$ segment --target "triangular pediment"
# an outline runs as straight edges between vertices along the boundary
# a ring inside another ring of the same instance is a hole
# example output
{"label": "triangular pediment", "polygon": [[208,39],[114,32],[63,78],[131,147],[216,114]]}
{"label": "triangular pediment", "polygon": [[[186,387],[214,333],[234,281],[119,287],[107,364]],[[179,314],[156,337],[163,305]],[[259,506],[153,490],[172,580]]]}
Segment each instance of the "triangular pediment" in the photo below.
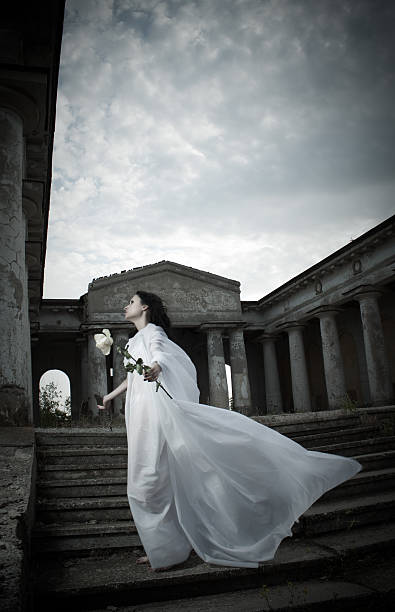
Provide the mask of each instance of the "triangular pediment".
{"label": "triangular pediment", "polygon": [[91,322],[108,320],[114,322],[123,320],[123,308],[133,294],[138,290],[153,292],[160,296],[166,305],[170,317],[175,324],[194,325],[207,322],[240,320],[241,316],[240,291],[240,282],[169,261],[163,261],[158,263],[136,268],[92,281],[89,287],[87,296],[88,316]]}

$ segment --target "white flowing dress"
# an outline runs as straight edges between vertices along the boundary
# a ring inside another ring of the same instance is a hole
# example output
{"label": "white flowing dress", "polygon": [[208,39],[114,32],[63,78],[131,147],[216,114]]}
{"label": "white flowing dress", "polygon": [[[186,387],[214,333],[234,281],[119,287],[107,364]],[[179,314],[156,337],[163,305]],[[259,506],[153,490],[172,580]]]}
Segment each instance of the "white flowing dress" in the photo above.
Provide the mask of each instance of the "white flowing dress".
{"label": "white flowing dress", "polygon": [[362,469],[361,464],[352,458],[307,450],[287,437],[239,413],[199,403],[199,392],[196,382],[196,370],[191,360],[181,348],[169,339],[161,327],[150,323],[129,340],[126,347],[134,358],[142,358],[145,364],[159,363],[162,369],[160,380],[174,399],[136,373],[128,373],[125,415],[128,443],[128,466],[127,493],[130,507],[137,530],[151,565],[155,568],[177,564],[187,559],[192,549],[206,562],[218,565],[240,567],[258,567],[259,563],[273,558],[281,541],[292,534],[292,525],[324,493],[355,475]]}

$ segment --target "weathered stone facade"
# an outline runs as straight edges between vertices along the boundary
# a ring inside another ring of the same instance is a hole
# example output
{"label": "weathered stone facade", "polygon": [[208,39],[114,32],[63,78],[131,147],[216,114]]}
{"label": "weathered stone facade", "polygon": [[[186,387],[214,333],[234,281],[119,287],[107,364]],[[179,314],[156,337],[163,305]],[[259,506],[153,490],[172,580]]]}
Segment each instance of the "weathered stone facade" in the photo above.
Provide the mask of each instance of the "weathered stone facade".
{"label": "weathered stone facade", "polygon": [[[134,331],[124,319],[123,307],[138,289],[156,292],[163,298],[174,326],[173,339],[186,350],[196,365],[202,402],[226,408],[230,405],[224,364],[231,366],[233,409],[248,415],[316,411],[340,408],[352,401],[359,405],[384,405],[393,402],[395,375],[395,269],[395,220],[394,216],[257,302],[240,301],[240,287],[238,282],[178,264],[165,261],[94,280],[81,300],[44,300],[33,336],[33,382],[36,423],[38,419],[38,386],[41,375],[49,368],[63,369],[70,377],[73,418],[78,419],[82,408],[89,406],[89,412],[95,415],[97,399],[122,381],[124,373],[121,361],[114,351],[105,359],[95,346],[92,335],[109,327],[117,345],[123,346]],[[114,407],[115,416],[122,413],[122,399]]]}
{"label": "weathered stone facade", "polygon": [[[34,405],[38,419],[38,388],[40,377],[49,367],[64,370],[71,380],[72,412],[74,418],[78,418],[82,407],[88,406],[91,414],[95,415],[97,400],[109,389],[119,384],[125,375],[122,361],[114,350],[107,359],[96,348],[93,336],[104,328],[109,328],[117,346],[124,346],[130,336],[134,333],[131,324],[125,321],[123,309],[135,292],[140,289],[158,293],[164,300],[174,327],[173,338],[188,352],[195,364],[198,372],[198,382],[201,393],[201,401],[228,409],[229,403],[225,369],[225,349],[233,366],[235,408],[247,414],[252,412],[249,385],[247,360],[242,330],[244,325],[240,299],[240,284],[235,281],[170,262],[162,262],[92,281],[87,293],[79,300],[44,300],[33,345],[33,369]],[[115,414],[122,412],[122,401],[114,405]]]}
{"label": "weathered stone facade", "polygon": [[[51,175],[51,159],[64,2],[54,0],[33,4],[16,2],[3,8],[0,45],[0,211],[2,228],[0,249],[0,314],[2,342],[0,352],[0,422],[4,424],[38,424],[38,392],[40,376],[48,369],[61,369],[70,377],[73,419],[77,419],[83,411],[95,415],[97,398],[122,380],[124,373],[118,356],[103,357],[94,346],[93,334],[105,327],[110,328],[117,344],[124,345],[132,329],[124,320],[122,308],[136,289],[154,291],[164,298],[174,325],[174,339],[189,353],[197,368],[202,400],[227,409],[229,400],[224,365],[231,365],[233,408],[247,414],[317,411],[336,408],[351,400],[360,405],[383,405],[393,400],[395,375],[394,322],[395,255],[394,216],[258,301],[241,301],[239,282],[169,262],[161,262],[92,281],[86,294],[78,300],[42,300],[42,290]],[[115,415],[122,413],[122,401],[119,397],[114,404]]]}
{"label": "weathered stone facade", "polygon": [[55,115],[56,95],[64,5],[57,0],[49,0],[38,3],[16,2],[2,4],[2,14],[0,30],[0,282],[0,333],[2,340],[0,347],[0,424],[32,424],[32,389],[30,321],[37,319],[42,293],[51,175],[51,162]]}

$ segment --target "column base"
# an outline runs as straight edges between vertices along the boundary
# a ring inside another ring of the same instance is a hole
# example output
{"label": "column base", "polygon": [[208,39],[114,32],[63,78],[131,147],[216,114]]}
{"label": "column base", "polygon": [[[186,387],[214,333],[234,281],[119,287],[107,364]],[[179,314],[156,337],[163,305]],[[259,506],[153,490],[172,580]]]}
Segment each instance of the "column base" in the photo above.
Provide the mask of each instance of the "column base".
{"label": "column base", "polygon": [[388,398],[386,399],[381,399],[371,402],[371,406],[373,407],[377,407],[390,406],[394,405],[394,398]]}
{"label": "column base", "polygon": [[246,416],[253,416],[254,414],[252,407],[247,405],[242,405],[244,406],[233,406],[232,410],[235,412],[238,412]]}

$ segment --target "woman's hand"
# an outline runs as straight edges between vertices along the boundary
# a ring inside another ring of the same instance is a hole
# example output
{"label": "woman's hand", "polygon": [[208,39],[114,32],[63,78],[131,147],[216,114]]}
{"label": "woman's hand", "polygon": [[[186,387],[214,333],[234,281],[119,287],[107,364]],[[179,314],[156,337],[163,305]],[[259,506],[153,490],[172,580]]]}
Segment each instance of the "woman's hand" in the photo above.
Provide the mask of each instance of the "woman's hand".
{"label": "woman's hand", "polygon": [[156,381],[159,375],[162,370],[161,366],[156,362],[154,362],[151,367],[149,371],[144,374],[144,380],[151,382]]}
{"label": "woman's hand", "polygon": [[103,410],[111,407],[110,406],[111,401],[108,396],[109,395],[104,395],[103,398],[103,405],[97,405],[97,406],[99,410]]}

